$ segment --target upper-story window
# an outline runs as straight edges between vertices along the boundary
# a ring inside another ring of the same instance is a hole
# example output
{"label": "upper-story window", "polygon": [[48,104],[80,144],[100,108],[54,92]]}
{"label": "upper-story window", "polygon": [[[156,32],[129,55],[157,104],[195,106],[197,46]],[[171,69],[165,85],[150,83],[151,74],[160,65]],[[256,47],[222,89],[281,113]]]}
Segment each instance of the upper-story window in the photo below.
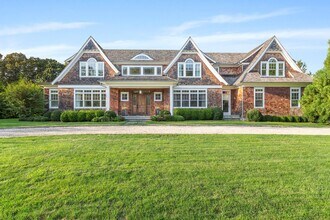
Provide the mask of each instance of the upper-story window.
{"label": "upper-story window", "polygon": [[92,58],[90,58],[86,61],[88,62],[80,62],[80,77],[104,77],[104,62],[97,62],[96,59]]}
{"label": "upper-story window", "polygon": [[122,66],[122,75],[125,76],[158,76],[162,75],[162,66]]}
{"label": "upper-story window", "polygon": [[284,77],[285,69],[285,62],[283,61],[277,61],[277,59],[275,58],[271,58],[267,61],[262,61],[261,64],[261,75],[264,77]]}
{"label": "upper-story window", "polygon": [[131,60],[143,60],[141,61],[148,60],[153,60],[151,57],[145,54],[141,53],[142,54],[139,54],[132,58]]}
{"label": "upper-story window", "polygon": [[190,58],[183,62],[178,62],[178,77],[181,78],[185,77],[192,78],[197,77],[195,78],[200,78],[201,76],[201,63],[199,62],[195,62],[191,59]]}

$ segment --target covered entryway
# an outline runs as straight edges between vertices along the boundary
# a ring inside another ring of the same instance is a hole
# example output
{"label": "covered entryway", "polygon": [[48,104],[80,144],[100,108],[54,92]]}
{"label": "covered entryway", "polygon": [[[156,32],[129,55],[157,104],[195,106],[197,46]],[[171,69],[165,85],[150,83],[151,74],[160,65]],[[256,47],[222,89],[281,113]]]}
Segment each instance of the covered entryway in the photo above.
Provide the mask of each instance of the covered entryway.
{"label": "covered entryway", "polygon": [[132,115],[139,115],[150,116],[151,110],[151,93],[150,91],[140,90],[136,90],[132,92]]}
{"label": "covered entryway", "polygon": [[222,93],[222,104],[223,114],[226,115],[231,115],[231,91],[229,90],[223,90]]}

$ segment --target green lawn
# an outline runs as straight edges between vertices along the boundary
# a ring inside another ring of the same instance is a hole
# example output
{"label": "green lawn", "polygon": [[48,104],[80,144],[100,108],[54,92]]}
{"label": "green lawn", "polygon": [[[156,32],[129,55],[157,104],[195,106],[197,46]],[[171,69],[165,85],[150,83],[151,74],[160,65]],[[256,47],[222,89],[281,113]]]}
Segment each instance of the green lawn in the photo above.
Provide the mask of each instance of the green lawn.
{"label": "green lawn", "polygon": [[10,138],[0,139],[0,219],[174,219],[205,219],[228,218],[251,219],[330,219],[330,136],[290,136],[268,135],[79,135],[71,136]]}
{"label": "green lawn", "polygon": [[142,122],[100,122],[94,123],[96,122],[65,122],[67,123],[59,122],[40,122],[22,121],[18,121],[18,119],[0,119],[0,128],[30,127],[39,127],[62,126],[83,126],[90,125],[94,126],[115,125],[166,125],[187,126],[187,125],[192,126],[197,126],[201,125],[210,126],[253,126],[262,126],[285,127],[330,127],[330,124],[308,123],[300,123],[278,122],[259,122],[237,121],[194,121],[172,122],[156,122],[152,121]]}

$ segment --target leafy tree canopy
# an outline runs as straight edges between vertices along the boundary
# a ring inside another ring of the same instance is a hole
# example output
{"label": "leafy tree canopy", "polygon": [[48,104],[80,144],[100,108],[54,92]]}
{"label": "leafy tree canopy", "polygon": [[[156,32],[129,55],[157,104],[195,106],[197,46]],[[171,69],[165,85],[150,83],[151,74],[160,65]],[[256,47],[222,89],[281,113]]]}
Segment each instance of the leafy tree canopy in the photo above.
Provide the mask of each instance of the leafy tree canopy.
{"label": "leafy tree canopy", "polygon": [[0,81],[4,84],[8,84],[13,82],[17,82],[20,79],[24,79],[39,83],[52,81],[63,69],[64,65],[52,59],[44,59],[33,57],[27,58],[24,54],[20,53],[12,53],[3,57],[0,53]]}
{"label": "leafy tree canopy", "polygon": [[330,121],[330,41],[327,43],[329,44],[328,53],[326,58],[324,62],[324,68],[318,71],[317,72],[314,77],[313,83],[305,88],[304,94],[301,101],[302,109],[304,113],[309,119],[311,121],[317,122],[322,122],[324,123]]}

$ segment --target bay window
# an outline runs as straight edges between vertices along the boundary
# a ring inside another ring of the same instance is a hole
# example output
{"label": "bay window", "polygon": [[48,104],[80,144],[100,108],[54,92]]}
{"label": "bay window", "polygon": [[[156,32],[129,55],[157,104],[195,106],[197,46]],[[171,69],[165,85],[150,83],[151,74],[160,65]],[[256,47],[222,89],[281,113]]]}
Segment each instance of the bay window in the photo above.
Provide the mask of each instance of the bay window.
{"label": "bay window", "polygon": [[106,106],[106,90],[95,90],[89,89],[91,90],[75,90],[75,108],[105,108]]}
{"label": "bay window", "polygon": [[284,61],[277,61],[277,59],[275,58],[271,58],[267,61],[263,61],[262,60],[260,70],[261,68],[261,75],[264,77],[284,77],[285,75],[285,65]]}
{"label": "bay window", "polygon": [[191,59],[190,58],[183,62],[178,62],[178,77],[181,78],[185,77],[190,78],[194,78],[194,77],[198,78],[201,77],[201,63],[199,62],[195,62]]}
{"label": "bay window", "polygon": [[207,106],[207,92],[206,90],[190,89],[192,90],[185,89],[181,89],[183,90],[174,90],[173,95],[173,101],[174,107],[183,108],[206,108]]}
{"label": "bay window", "polygon": [[80,66],[79,73],[80,77],[104,77],[104,62],[97,62],[96,59],[92,58],[91,58],[86,61],[88,62],[80,62]]}

